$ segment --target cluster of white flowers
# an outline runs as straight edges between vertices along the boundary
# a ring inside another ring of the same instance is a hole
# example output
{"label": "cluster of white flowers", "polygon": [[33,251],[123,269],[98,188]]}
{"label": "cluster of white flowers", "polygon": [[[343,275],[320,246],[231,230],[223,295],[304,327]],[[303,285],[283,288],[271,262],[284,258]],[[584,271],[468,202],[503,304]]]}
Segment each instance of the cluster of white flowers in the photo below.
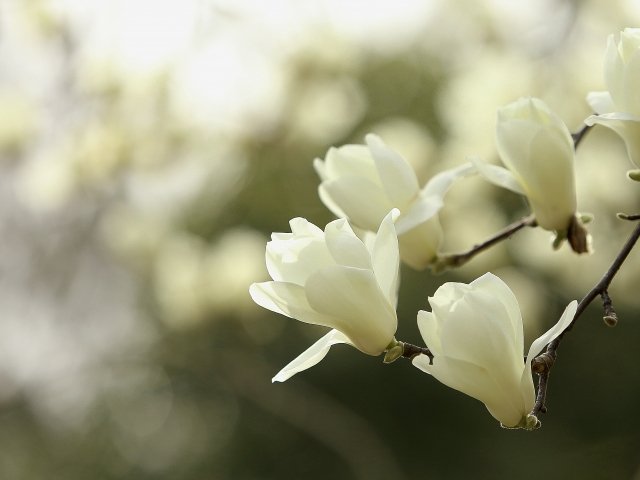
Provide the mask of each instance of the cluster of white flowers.
{"label": "cluster of white flowers", "polygon": [[[252,284],[249,292],[256,303],[268,309],[303,322],[332,328],[329,332],[276,375],[272,381],[283,381],[321,361],[333,344],[346,343],[369,355],[379,355],[404,345],[395,339],[400,260],[416,270],[433,266],[441,256],[443,233],[438,217],[446,192],[457,180],[477,173],[492,183],[526,196],[537,226],[556,233],[556,241],[568,238],[574,252],[587,252],[586,234],[577,215],[573,137],[564,122],[539,98],[522,98],[498,110],[496,134],[497,151],[506,168],[488,164],[472,157],[468,163],[435,175],[422,189],[410,164],[374,134],[366,135],[366,145],[348,145],[330,149],[324,160],[318,159],[313,164],[320,178],[319,195],[324,204],[339,218],[322,229],[299,217],[290,221],[291,233],[274,233],[266,248],[266,264],[273,281]],[[428,299],[432,311],[418,311],[417,320],[420,332],[432,355],[420,354],[413,356],[412,363],[444,384],[482,401],[490,412],[504,427],[533,429],[540,424],[532,413],[536,397],[531,368],[532,360],[573,322],[578,302],[570,302],[556,324],[532,343],[524,357],[523,322],[518,302],[509,287],[496,276],[488,272],[470,283],[445,283]],[[588,100],[598,114],[584,121],[589,126],[600,124],[615,130],[625,141],[631,159],[640,167],[640,29],[625,29],[617,42],[612,35],[606,54],[605,79],[609,91],[589,93]]]}

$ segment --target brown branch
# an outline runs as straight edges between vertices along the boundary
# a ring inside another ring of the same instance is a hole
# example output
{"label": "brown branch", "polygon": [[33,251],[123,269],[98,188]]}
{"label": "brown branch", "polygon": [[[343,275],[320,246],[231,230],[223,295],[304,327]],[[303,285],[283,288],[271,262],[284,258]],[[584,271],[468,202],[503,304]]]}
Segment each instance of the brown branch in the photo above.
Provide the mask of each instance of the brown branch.
{"label": "brown branch", "polygon": [[479,253],[508,238],[515,233],[525,227],[536,227],[537,223],[533,215],[529,215],[511,224],[479,244],[476,244],[465,252],[453,254],[445,254],[441,256],[432,264],[431,268],[434,273],[439,273],[445,270],[463,265],[469,261]]}
{"label": "brown branch", "polygon": [[584,124],[583,125],[580,130],[575,133],[571,134],[574,144],[574,149],[577,149],[579,145],[588,132],[590,131],[593,126],[592,126]]}
{"label": "brown branch", "polygon": [[546,347],[546,352],[532,361],[532,370],[540,372],[536,401],[533,409],[531,413],[535,415],[540,412],[544,413],[546,410],[546,399],[548,379],[552,366],[556,359],[558,346],[567,332],[572,329],[577,320],[589,305],[600,295],[603,299],[605,312],[605,316],[612,316],[611,313],[615,313],[611,304],[611,300],[608,294],[608,289],[613,279],[626,259],[640,237],[640,225],[638,223],[609,268],[598,282],[585,296],[578,305],[576,313],[573,319],[567,328],[555,339]]}

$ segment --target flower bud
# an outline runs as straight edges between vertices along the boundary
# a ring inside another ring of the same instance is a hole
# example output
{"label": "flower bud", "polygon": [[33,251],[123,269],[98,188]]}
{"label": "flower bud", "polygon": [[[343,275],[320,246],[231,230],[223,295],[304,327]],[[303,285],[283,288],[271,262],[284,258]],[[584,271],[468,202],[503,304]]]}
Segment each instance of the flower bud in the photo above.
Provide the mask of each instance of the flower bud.
{"label": "flower bud", "polygon": [[522,98],[498,110],[498,119],[496,132],[497,146],[500,157],[529,201],[538,225],[547,230],[563,231],[567,229],[576,212],[576,202],[573,140],[565,124],[541,100],[534,98]]}

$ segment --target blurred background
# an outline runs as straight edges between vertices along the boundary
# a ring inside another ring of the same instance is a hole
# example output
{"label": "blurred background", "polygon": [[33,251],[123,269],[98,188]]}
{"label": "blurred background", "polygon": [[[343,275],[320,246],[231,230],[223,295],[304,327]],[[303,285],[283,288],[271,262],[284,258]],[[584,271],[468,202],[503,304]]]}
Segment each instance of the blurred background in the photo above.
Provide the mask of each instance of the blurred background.
{"label": "blurred background", "polygon": [[[299,215],[323,227],[332,217],[317,197],[312,159],[323,156],[331,145],[362,142],[366,132],[375,132],[412,162],[422,183],[439,170],[461,164],[469,154],[497,162],[494,144],[495,109],[522,96],[538,95],[576,131],[590,112],[584,98],[588,91],[604,89],[601,65],[608,34],[640,24],[640,1],[581,0],[407,0],[402,2],[339,0],[111,0],[0,0],[0,478],[9,480],[152,479],[257,479],[640,478],[640,371],[636,362],[640,335],[640,247],[634,251],[610,289],[621,321],[615,329],[605,327],[596,301],[561,346],[552,377],[543,428],[532,433],[502,430],[481,403],[447,388],[402,361],[387,366],[348,347],[335,347],[320,365],[281,384],[270,384],[273,375],[325,332],[258,308],[246,293],[250,282],[267,280],[263,251],[271,231],[288,231],[288,220]],[[639,212],[640,192],[623,174],[631,167],[619,138],[598,128],[584,140],[577,155],[579,210],[593,213],[594,255],[577,257],[566,246],[553,253],[548,232],[527,229],[458,270],[439,276],[402,268],[398,339],[421,344],[414,316],[443,281],[469,281],[488,270],[500,275],[518,295],[530,340],[554,323],[569,300],[582,297],[604,272],[634,225],[615,219],[615,212]],[[446,252],[465,249],[528,212],[522,198],[473,178],[455,185],[442,212]]]}

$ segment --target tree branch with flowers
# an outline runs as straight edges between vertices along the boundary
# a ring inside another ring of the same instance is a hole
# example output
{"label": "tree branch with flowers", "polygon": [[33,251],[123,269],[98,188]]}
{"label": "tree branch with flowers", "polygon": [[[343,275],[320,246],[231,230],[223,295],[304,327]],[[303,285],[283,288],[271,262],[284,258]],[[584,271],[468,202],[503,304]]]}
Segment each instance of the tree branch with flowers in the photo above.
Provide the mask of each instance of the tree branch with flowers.
{"label": "tree branch with flowers", "polygon": [[[531,343],[525,354],[522,313],[514,293],[503,280],[489,272],[469,283],[444,282],[428,300],[432,311],[420,310],[416,319],[425,347],[396,340],[400,261],[417,270],[429,269],[434,273],[458,267],[526,227],[536,227],[553,232],[553,249],[561,248],[565,241],[576,254],[590,253],[590,237],[586,228],[590,215],[578,213],[575,180],[575,150],[592,127],[601,125],[615,131],[624,141],[630,160],[640,167],[640,29],[628,29],[609,38],[605,58],[605,79],[608,91],[590,93],[586,99],[596,113],[588,117],[580,130],[573,135],[561,119],[539,98],[522,98],[497,110],[496,147],[504,167],[488,164],[473,156],[458,167],[438,173],[421,188],[409,163],[374,133],[366,136],[364,145],[347,145],[330,149],[324,159],[316,159],[313,165],[320,178],[319,194],[323,203],[337,218],[322,229],[300,217],[290,221],[291,233],[274,233],[266,248],[266,265],[272,281],[252,284],[249,292],[257,305],[306,323],[324,326],[331,330],[274,376],[273,382],[282,382],[320,362],[334,344],[346,343],[371,356],[384,355],[385,364],[402,357],[411,359],[413,365],[442,383],[483,402],[491,415],[504,427],[532,430],[540,426],[539,415],[545,412],[548,381],[559,344],[591,302],[602,297],[605,322],[612,325],[618,320],[607,290],[640,236],[639,223],[604,275],[580,302],[569,302],[556,324]],[[474,175],[527,198],[532,213],[461,254],[440,252],[445,233],[437,217],[450,187]],[[629,179],[640,181],[640,168],[628,172]],[[622,220],[638,221],[638,214],[620,214]],[[539,375],[538,390],[534,386],[533,372]]]}

